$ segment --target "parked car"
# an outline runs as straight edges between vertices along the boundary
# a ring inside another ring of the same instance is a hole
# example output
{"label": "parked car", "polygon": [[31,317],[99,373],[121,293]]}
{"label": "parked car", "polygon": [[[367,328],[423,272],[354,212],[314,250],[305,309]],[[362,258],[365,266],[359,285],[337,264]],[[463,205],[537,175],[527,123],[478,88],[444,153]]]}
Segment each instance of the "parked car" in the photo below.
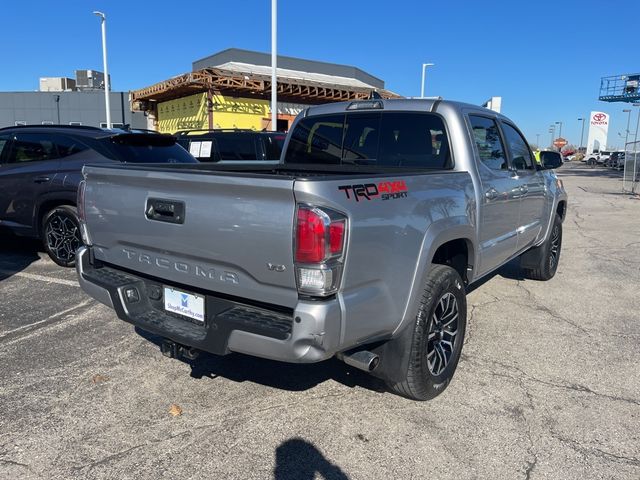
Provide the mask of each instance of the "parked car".
{"label": "parked car", "polygon": [[605,165],[605,163],[609,158],[612,152],[608,151],[595,151],[586,155],[585,158],[586,163],[593,166],[598,165]]}
{"label": "parked car", "polygon": [[166,356],[194,358],[200,350],[222,355],[237,352],[285,362],[318,362],[335,356],[353,366],[383,378],[395,392],[418,401],[433,398],[448,386],[460,357],[467,319],[466,288],[518,256],[529,279],[550,280],[558,268],[568,196],[552,169],[562,162],[537,166],[524,136],[508,118],[478,106],[439,100],[362,100],[311,107],[297,117],[286,140],[280,164],[168,165],[87,165],[78,195],[86,246],[79,249],[77,269],[82,289],[115,311],[119,318],[162,337],[162,351]]}
{"label": "parked car", "polygon": [[618,169],[623,169],[624,167],[625,151],[617,151],[612,153],[608,159],[605,163],[605,165],[611,168]]}
{"label": "parked car", "polygon": [[200,161],[205,162],[215,162],[231,160],[236,161],[279,160],[286,135],[280,132],[272,132],[251,130],[229,129],[215,129],[213,130],[185,130],[177,133],[179,143]]}
{"label": "parked car", "polygon": [[41,238],[48,255],[60,266],[74,266],[75,252],[81,243],[76,205],[77,187],[81,177],[81,168],[87,163],[127,163],[131,162],[198,163],[191,155],[176,143],[175,137],[164,135],[106,130],[85,126],[20,126],[0,129],[0,226],[8,228],[16,234]]}

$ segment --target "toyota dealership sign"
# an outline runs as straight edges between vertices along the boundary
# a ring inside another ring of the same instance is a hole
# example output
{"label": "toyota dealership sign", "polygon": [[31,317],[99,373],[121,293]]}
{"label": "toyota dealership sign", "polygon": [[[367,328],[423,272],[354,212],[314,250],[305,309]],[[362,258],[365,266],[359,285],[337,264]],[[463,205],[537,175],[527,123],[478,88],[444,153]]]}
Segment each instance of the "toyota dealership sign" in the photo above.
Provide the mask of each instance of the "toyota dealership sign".
{"label": "toyota dealership sign", "polygon": [[590,123],[587,144],[587,155],[595,151],[606,150],[609,121],[609,115],[604,112],[591,112],[590,117]]}

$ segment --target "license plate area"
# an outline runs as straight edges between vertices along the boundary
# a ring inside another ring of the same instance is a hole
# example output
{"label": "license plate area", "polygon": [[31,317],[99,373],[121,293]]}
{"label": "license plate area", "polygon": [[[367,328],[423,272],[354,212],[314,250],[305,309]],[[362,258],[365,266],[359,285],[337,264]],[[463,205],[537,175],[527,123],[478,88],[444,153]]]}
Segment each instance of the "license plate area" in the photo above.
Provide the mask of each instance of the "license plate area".
{"label": "license plate area", "polygon": [[186,317],[199,324],[203,325],[205,321],[205,297],[203,296],[177,289],[168,286],[164,286],[164,307],[165,311],[184,317]]}

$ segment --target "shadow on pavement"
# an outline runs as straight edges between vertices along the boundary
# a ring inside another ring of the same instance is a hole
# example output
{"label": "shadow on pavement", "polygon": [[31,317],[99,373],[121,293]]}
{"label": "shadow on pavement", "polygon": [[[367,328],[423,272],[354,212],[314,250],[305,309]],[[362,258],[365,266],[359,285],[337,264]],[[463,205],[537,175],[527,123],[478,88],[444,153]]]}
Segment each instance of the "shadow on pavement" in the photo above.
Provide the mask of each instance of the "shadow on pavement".
{"label": "shadow on pavement", "polygon": [[23,237],[19,237],[6,230],[0,229],[0,282],[25,269],[32,263],[40,259],[38,252],[43,250],[41,242],[35,239]]}
{"label": "shadow on pavement", "polygon": [[[345,364],[334,358],[326,361],[310,364],[294,364],[270,360],[234,353],[222,356],[202,352],[195,360],[179,359],[191,366],[191,376],[197,379],[222,377],[237,382],[243,382],[247,381],[288,391],[302,391],[310,389],[330,379],[352,388],[356,386],[378,392],[387,392],[384,382],[366,373]],[[151,342],[159,346],[163,342],[161,337],[139,328],[135,327],[136,333]]]}
{"label": "shadow on pavement", "polygon": [[300,438],[292,438],[282,443],[276,450],[276,465],[274,469],[274,480],[313,480],[318,477],[315,475],[319,473],[321,479],[330,480],[348,480],[349,477],[336,465],[327,460],[323,455],[312,443]]}
{"label": "shadow on pavement", "polygon": [[497,270],[487,275],[467,288],[467,294],[472,292],[497,276],[501,276],[508,279],[522,281],[528,280],[525,276],[523,270],[520,265],[520,258],[517,257],[501,267]]}

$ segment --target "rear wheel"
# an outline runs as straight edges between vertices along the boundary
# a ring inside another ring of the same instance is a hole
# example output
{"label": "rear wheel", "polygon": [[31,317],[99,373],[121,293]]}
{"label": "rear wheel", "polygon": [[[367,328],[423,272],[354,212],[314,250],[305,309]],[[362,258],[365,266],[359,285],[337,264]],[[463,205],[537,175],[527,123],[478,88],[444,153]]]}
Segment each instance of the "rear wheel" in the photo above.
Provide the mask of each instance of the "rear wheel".
{"label": "rear wheel", "polygon": [[462,279],[453,268],[443,265],[434,265],[426,280],[415,321],[413,334],[411,338],[409,364],[404,379],[396,383],[388,383],[391,389],[402,396],[416,400],[429,400],[443,392],[451,381],[460,357],[466,325],[466,297]]}
{"label": "rear wheel", "polygon": [[53,261],[57,264],[64,267],[73,267],[75,264],[75,255],[76,251],[82,244],[80,233],[79,221],[77,215],[77,211],[75,207],[63,205],[55,208],[46,214],[43,221],[42,238],[45,249]]}

